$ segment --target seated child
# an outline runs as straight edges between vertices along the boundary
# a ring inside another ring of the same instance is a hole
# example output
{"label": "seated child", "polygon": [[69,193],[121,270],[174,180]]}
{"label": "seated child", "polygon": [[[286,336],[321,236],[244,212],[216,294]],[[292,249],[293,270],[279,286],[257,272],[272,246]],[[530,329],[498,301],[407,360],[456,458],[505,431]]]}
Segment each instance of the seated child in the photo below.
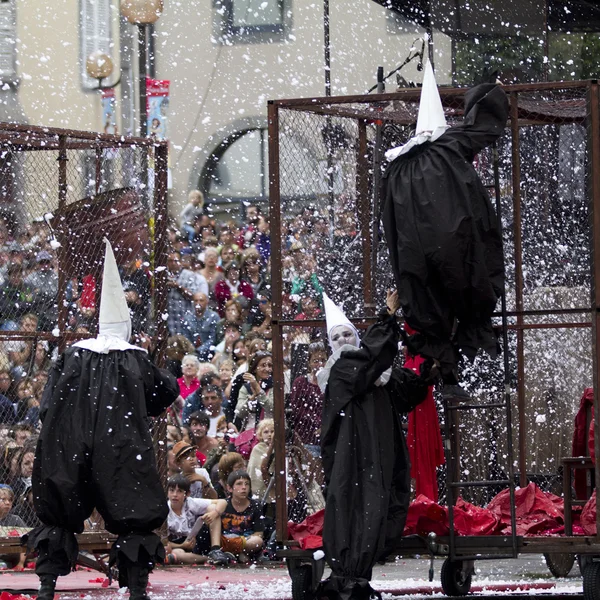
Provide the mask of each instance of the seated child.
{"label": "seated child", "polygon": [[[8,485],[4,484],[0,484],[0,525],[1,531],[0,535],[7,536],[12,529],[19,528],[23,528],[27,527],[24,521],[18,516],[12,513],[14,498],[14,490]],[[9,554],[0,554],[0,562],[6,563],[3,568],[14,568],[21,571],[24,566],[26,555],[18,552]]]}
{"label": "seated child", "polygon": [[207,470],[199,466],[196,454],[196,447],[182,441],[176,443],[173,448],[174,455],[177,466],[181,469],[181,474],[185,476],[190,484],[190,496],[193,498],[198,498],[217,499],[217,493],[213,487],[209,474]]}
{"label": "seated child", "polygon": [[[226,508],[226,502],[222,500],[213,500],[190,497],[190,483],[186,477],[180,474],[172,477],[168,480],[167,489],[169,512],[167,519],[168,531],[168,541],[165,545],[167,556],[166,564],[196,564],[208,561],[216,565],[228,565],[229,559],[220,548],[221,530],[221,520],[219,516]],[[202,539],[201,530],[207,524],[210,535],[210,549],[207,556],[201,554],[202,550]]]}
{"label": "seated child", "polygon": [[224,551],[235,556],[240,563],[245,563],[260,554],[263,548],[264,519],[258,503],[251,499],[251,482],[249,474],[241,469],[230,473],[227,482],[227,488],[230,495],[225,507],[221,511],[221,506],[217,509],[221,514],[222,531],[221,540],[221,546]]}

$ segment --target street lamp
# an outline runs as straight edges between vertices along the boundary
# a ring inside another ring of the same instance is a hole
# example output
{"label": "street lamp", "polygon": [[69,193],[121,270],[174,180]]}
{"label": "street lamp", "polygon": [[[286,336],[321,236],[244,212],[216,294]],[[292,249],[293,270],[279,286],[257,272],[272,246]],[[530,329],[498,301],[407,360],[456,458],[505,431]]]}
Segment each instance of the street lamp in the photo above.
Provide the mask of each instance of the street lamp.
{"label": "street lamp", "polygon": [[114,84],[102,86],[102,80],[110,77],[114,69],[113,61],[109,55],[101,51],[95,51],[89,55],[86,61],[86,71],[89,77],[98,80],[98,87],[94,90],[102,90],[114,88],[120,83],[120,77]]}
{"label": "street lamp", "polygon": [[147,25],[155,23],[161,15],[163,10],[163,0],[121,0],[121,13],[129,22],[138,26],[138,49],[139,71],[139,97],[140,105],[139,109],[140,119],[140,137],[147,137],[147,93],[146,89],[147,67]]}

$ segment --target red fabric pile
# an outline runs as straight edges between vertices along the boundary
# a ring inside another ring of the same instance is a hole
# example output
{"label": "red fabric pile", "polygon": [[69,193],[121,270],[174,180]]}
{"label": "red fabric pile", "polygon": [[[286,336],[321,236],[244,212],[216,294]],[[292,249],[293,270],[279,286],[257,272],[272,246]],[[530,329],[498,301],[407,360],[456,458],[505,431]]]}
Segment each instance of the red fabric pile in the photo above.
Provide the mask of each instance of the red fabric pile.
{"label": "red fabric pile", "polygon": [[[563,500],[559,497],[540,490],[533,482],[525,487],[515,491],[517,535],[554,535],[563,532],[564,514]],[[461,536],[494,535],[509,535],[511,531],[510,514],[510,497],[509,490],[503,490],[489,503],[487,508],[477,507],[459,498],[454,509],[454,525],[456,533]],[[419,495],[409,507],[404,535],[417,534],[425,536],[431,532],[441,535],[449,534],[448,509],[434,502],[424,495]],[[322,546],[322,535],[324,511],[319,511],[299,524],[289,522],[288,531],[292,538],[300,543],[301,549],[315,549]],[[581,524],[585,533],[589,535],[595,535],[595,494],[582,513]]]}
{"label": "red fabric pile", "polygon": [[596,536],[596,492],[595,489],[591,497],[585,505],[581,514],[580,523],[582,529],[585,535]]}
{"label": "red fabric pile", "polygon": [[302,522],[297,524],[290,521],[288,524],[288,533],[292,538],[300,543],[300,547],[305,550],[310,549],[316,549],[322,547],[322,539],[324,516],[324,510],[321,510],[309,516]]}
{"label": "red fabric pile", "polygon": [[[564,523],[564,504],[562,498],[546,492],[542,492],[534,483],[529,483],[526,487],[516,490],[515,495],[517,535],[521,536],[537,534],[544,531],[556,529]],[[487,508],[498,518],[500,525],[497,533],[504,535],[510,535],[511,531],[510,514],[510,501],[509,490],[504,490],[490,501]]]}

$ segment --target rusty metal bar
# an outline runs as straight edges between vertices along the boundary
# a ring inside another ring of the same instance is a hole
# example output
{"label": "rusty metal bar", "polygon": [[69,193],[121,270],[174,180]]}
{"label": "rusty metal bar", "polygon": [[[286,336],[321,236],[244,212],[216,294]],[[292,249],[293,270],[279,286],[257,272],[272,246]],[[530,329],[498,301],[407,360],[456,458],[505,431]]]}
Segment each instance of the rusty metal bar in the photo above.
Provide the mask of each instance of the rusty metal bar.
{"label": "rusty metal bar", "polygon": [[[273,101],[279,108],[305,107],[309,111],[311,107],[321,104],[335,104],[339,105],[356,103],[373,104],[374,100],[372,95],[357,95],[289,99],[281,99]],[[565,90],[586,88],[590,85],[590,81],[559,82],[550,82],[531,84],[521,84],[507,85],[502,88],[509,94],[521,92],[556,90]],[[391,93],[377,94],[377,103],[388,103],[396,100],[409,101],[417,101],[420,97],[420,88],[407,88]],[[446,97],[462,97],[466,91],[462,88],[448,88],[441,86],[439,92],[442,100]]]}
{"label": "rusty metal bar", "polygon": [[102,163],[102,149],[96,147],[95,154],[95,193],[98,194],[100,193],[101,185]]}
{"label": "rusty metal bar", "polygon": [[158,142],[151,138],[137,137],[129,136],[125,137],[120,135],[85,131],[63,128],[42,127],[4,122],[0,122],[0,130],[5,131],[13,131],[28,134],[36,137],[36,139],[42,139],[58,141],[62,136],[76,140],[82,140],[103,141],[110,142],[120,147],[137,146],[168,145],[166,141]]}
{"label": "rusty metal bar", "polygon": [[[157,343],[157,362],[161,366],[165,363],[168,338],[168,329],[167,322],[163,317],[168,311],[167,269],[156,270],[157,266],[166,267],[168,247],[168,192],[167,188],[168,164],[168,145],[157,145],[154,150],[156,166],[154,200],[155,219],[154,232],[154,307]],[[148,152],[150,149],[142,149],[141,152]]]}
{"label": "rusty metal bar", "polygon": [[514,92],[510,94],[510,112],[512,147],[512,176],[513,198],[513,212],[515,271],[515,287],[517,322],[517,406],[519,418],[519,427],[518,431],[520,483],[522,488],[527,484],[526,472],[526,441],[525,390],[523,316],[523,275],[522,262],[523,258],[522,247],[521,187],[520,166],[520,146],[518,116],[518,93]]}
{"label": "rusty metal bar", "polygon": [[[600,168],[600,120],[599,107],[600,97],[597,83],[593,83],[588,90],[588,112],[589,116],[588,135],[588,170],[587,177],[590,212],[591,264],[591,298],[593,314],[592,319],[592,355],[595,423],[594,428],[594,450],[596,458],[600,456],[600,417],[599,363],[600,339]],[[600,511],[596,512],[596,524],[597,530],[596,541],[600,541]],[[596,487],[600,481],[600,462],[596,460],[595,471]]]}
{"label": "rusty metal bar", "polygon": [[372,280],[373,275],[371,249],[371,233],[370,229],[371,215],[368,188],[368,174],[369,170],[368,161],[367,134],[367,127],[365,120],[358,120],[358,136],[356,185],[357,209],[361,235],[363,270],[363,299],[366,315],[374,316],[375,310]]}
{"label": "rusty metal bar", "polygon": [[273,368],[274,416],[275,434],[274,438],[275,464],[276,522],[276,539],[281,545],[287,538],[287,519],[285,433],[283,358],[283,328],[281,324],[282,310],[281,252],[282,248],[281,231],[281,218],[279,155],[279,110],[276,104],[270,100],[268,107],[269,191],[271,229],[272,301],[273,305],[272,340]]}
{"label": "rusty metal bar", "polygon": [[[63,234],[62,224],[59,219],[59,224],[56,230],[57,241],[62,245],[57,249],[58,281],[58,290],[57,294],[58,310],[59,352],[61,353],[65,350],[66,342],[64,335],[67,325],[69,307],[66,302],[67,278],[68,267],[67,244],[66,235]],[[67,164],[68,162],[66,146],[66,136],[60,136],[60,148],[58,156],[58,214],[62,213],[66,209],[68,188],[67,179]]]}

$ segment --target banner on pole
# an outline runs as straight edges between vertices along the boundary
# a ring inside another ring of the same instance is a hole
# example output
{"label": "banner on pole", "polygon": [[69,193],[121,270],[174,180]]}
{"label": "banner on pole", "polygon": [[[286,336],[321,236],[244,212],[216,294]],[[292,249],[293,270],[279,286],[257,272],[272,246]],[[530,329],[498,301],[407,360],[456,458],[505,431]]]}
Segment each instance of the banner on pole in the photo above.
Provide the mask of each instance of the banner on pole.
{"label": "banner on pole", "polygon": [[155,80],[147,77],[147,135],[158,140],[163,140],[167,138],[167,126],[169,99],[169,90],[170,80]]}
{"label": "banner on pole", "polygon": [[103,132],[109,134],[117,134],[116,115],[116,101],[114,88],[102,90],[102,95],[101,99],[102,103],[103,125]]}

